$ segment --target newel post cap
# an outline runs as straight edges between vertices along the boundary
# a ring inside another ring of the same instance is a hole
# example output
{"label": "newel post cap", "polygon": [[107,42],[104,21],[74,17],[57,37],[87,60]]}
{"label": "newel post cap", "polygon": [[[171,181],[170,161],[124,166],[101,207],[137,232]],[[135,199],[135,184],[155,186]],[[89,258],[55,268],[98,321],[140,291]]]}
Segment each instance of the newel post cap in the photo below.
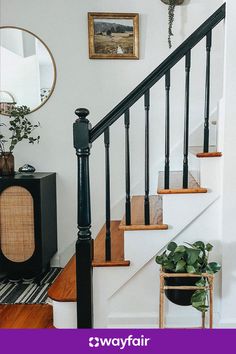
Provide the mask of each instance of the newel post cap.
{"label": "newel post cap", "polygon": [[80,118],[78,119],[86,119],[86,118],[89,114],[90,113],[88,109],[84,108],[79,108],[75,110],[75,114]]}

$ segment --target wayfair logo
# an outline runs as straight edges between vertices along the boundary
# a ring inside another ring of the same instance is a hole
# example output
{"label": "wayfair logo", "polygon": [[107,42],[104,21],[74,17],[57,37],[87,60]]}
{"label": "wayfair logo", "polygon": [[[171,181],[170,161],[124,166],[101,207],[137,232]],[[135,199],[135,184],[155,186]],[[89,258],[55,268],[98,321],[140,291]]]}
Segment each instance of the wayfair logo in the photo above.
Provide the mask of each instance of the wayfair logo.
{"label": "wayfair logo", "polygon": [[98,347],[100,343],[99,338],[97,337],[90,337],[89,340],[89,346],[92,347]]}
{"label": "wayfair logo", "polygon": [[148,345],[149,340],[150,342],[150,338],[145,338],[143,334],[141,336],[137,338],[133,337],[133,335],[129,335],[128,337],[124,338],[108,338],[90,337],[89,340],[89,347],[93,348],[109,346],[119,347],[119,349],[123,350],[126,346],[143,347],[149,346]]}

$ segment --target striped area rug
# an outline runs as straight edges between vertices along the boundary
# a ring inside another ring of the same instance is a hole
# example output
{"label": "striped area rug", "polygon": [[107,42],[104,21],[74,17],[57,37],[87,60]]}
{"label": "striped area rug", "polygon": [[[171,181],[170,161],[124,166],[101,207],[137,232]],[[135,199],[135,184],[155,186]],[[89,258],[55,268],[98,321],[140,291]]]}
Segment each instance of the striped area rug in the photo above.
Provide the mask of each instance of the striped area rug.
{"label": "striped area rug", "polygon": [[59,274],[62,269],[60,268],[50,268],[50,270],[44,273],[31,281],[26,281],[22,280],[18,282],[12,282],[6,278],[0,281],[0,304],[42,304],[47,303],[48,298],[47,293],[48,289]]}

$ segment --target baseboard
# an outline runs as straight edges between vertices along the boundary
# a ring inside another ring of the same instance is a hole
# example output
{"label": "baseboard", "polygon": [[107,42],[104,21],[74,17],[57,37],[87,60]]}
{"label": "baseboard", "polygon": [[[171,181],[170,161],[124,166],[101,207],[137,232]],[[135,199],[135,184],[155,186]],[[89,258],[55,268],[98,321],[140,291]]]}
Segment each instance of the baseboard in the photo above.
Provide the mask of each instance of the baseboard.
{"label": "baseboard", "polygon": [[217,326],[217,328],[220,328],[224,329],[228,328],[228,329],[232,328],[236,329],[236,318],[225,318],[223,319],[221,318],[218,323]]}
{"label": "baseboard", "polygon": [[59,256],[59,261],[60,267],[64,268],[65,266],[75,253],[75,242],[71,243]]}
{"label": "baseboard", "polygon": [[53,309],[53,324],[55,328],[62,329],[72,329],[77,327],[76,324],[76,303],[74,302],[62,302],[52,301]]}
{"label": "baseboard", "polygon": [[[108,320],[108,328],[159,328],[159,324],[158,313],[152,312],[147,313],[127,314],[124,313],[118,314],[113,313],[109,315]],[[201,314],[196,311],[196,316],[190,316],[186,317],[182,316],[171,316],[169,315],[166,321],[166,327],[171,328],[182,328],[201,327]],[[217,328],[219,327],[219,313],[214,313],[214,327]],[[206,327],[207,325],[207,319],[206,321]]]}
{"label": "baseboard", "polygon": [[50,263],[51,267],[61,267],[60,262],[60,257],[58,253],[54,256],[52,257],[54,258],[52,258]]}

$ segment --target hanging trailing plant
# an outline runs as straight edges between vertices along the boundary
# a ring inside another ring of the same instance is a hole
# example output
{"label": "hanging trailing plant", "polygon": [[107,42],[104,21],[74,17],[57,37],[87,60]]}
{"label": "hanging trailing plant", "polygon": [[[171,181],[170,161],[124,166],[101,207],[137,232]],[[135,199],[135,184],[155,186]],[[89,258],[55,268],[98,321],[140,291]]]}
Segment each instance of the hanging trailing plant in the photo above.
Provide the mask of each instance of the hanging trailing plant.
{"label": "hanging trailing plant", "polygon": [[173,47],[172,46],[172,43],[171,38],[174,34],[173,33],[173,25],[175,17],[175,9],[176,5],[179,5],[183,3],[185,1],[183,0],[160,0],[164,3],[168,5],[168,41],[169,48]]}
{"label": "hanging trailing plant", "polygon": [[176,3],[175,5],[175,0],[170,0],[170,4],[168,8],[168,44],[170,49],[172,46],[171,36],[173,36],[173,25],[174,21],[175,9]]}

